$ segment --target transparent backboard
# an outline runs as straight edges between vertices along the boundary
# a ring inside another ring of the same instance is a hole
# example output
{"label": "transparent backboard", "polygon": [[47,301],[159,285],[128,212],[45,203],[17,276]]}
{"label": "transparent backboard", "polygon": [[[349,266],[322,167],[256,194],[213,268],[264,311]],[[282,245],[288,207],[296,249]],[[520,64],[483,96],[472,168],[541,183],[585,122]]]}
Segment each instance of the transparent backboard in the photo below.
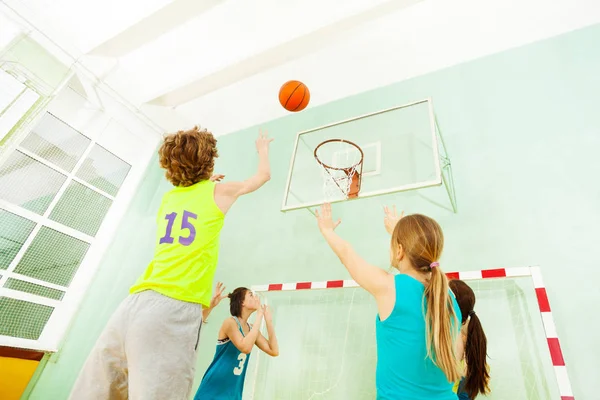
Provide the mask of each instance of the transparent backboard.
{"label": "transparent backboard", "polygon": [[[375,379],[376,359],[375,317],[377,310],[373,298],[361,288],[334,289],[269,292],[263,293],[273,311],[273,319],[277,333],[280,355],[274,359],[255,349],[252,354],[248,368],[243,399],[277,400],[372,399],[376,397]],[[472,281],[467,282],[476,293],[476,309],[488,339],[488,358],[491,392],[485,399],[549,400],[561,398],[547,345],[534,287],[530,277]]]}
{"label": "transparent backboard", "polygon": [[[346,195],[341,191],[327,190],[326,180],[331,177],[315,158],[315,149],[321,143],[330,139],[344,139],[357,144],[362,150],[364,155],[362,167],[361,187],[358,198],[367,197],[438,185],[442,183],[436,128],[431,100],[428,99],[388,109],[346,120],[298,133],[289,169],[288,178],[281,211],[286,211],[316,206],[325,202],[335,202],[347,200]],[[347,154],[356,150],[349,146],[343,144],[338,147],[329,145],[326,152],[319,154],[320,161],[329,165],[336,165],[345,159],[360,159],[354,154]]]}

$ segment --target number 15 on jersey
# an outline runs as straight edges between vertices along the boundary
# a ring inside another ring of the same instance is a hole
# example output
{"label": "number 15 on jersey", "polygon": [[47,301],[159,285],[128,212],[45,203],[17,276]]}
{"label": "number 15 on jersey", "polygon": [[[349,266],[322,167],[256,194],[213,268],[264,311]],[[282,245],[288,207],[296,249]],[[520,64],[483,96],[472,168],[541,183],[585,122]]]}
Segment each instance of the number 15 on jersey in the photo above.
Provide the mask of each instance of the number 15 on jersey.
{"label": "number 15 on jersey", "polygon": [[[191,212],[184,210],[180,224],[181,231],[188,230],[189,234],[186,236],[178,236],[178,243],[184,246],[188,246],[192,244],[196,236],[196,229],[192,222],[192,221],[197,219],[197,215]],[[165,216],[167,223],[165,235],[159,240],[159,244],[170,244],[174,243],[174,237],[172,237],[172,233],[173,227],[179,214],[173,211]]]}

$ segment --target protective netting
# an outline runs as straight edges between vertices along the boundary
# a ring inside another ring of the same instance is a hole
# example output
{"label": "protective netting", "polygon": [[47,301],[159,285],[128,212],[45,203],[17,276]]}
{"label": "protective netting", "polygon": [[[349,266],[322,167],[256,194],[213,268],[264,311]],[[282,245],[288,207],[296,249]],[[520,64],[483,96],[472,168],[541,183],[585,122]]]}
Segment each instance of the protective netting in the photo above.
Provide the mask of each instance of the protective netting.
{"label": "protective netting", "polygon": [[[251,358],[244,390],[244,399],[276,400],[372,399],[376,397],[375,384],[376,352],[375,321],[377,308],[372,296],[360,288],[330,289],[264,292],[273,311],[273,320],[279,343],[280,355],[274,359],[256,349]],[[538,307],[536,293],[530,278],[507,278],[466,282],[475,290],[477,300],[476,309],[488,339],[488,362],[490,366],[492,393],[485,399],[499,399],[546,400],[560,397]]]}

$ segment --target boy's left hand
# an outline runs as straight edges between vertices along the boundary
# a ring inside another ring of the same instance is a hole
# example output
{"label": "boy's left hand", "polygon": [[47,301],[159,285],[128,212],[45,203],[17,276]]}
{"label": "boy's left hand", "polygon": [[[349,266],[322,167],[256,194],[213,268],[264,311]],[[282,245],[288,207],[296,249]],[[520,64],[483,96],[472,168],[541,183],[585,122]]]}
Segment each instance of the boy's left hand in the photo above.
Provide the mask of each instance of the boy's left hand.
{"label": "boy's left hand", "polygon": [[210,177],[210,181],[216,182],[220,182],[225,176],[226,175],[220,174],[215,174]]}
{"label": "boy's left hand", "polygon": [[214,293],[211,299],[210,305],[210,309],[214,308],[220,303],[222,299],[223,299],[229,296],[225,295],[221,295],[225,289],[225,287],[222,282],[217,282],[216,288]]}

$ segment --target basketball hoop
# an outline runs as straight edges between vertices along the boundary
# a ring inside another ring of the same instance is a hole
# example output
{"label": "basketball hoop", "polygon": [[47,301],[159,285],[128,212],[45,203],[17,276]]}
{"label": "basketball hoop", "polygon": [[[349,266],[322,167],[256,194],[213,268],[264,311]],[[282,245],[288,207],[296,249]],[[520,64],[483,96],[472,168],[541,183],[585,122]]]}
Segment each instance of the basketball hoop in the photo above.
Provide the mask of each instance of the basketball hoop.
{"label": "basketball hoop", "polygon": [[340,192],[348,199],[357,198],[360,191],[363,160],[364,156],[362,149],[354,143],[343,139],[329,139],[319,144],[314,151],[314,157],[323,169],[323,180],[325,196],[326,200],[329,200]]}

